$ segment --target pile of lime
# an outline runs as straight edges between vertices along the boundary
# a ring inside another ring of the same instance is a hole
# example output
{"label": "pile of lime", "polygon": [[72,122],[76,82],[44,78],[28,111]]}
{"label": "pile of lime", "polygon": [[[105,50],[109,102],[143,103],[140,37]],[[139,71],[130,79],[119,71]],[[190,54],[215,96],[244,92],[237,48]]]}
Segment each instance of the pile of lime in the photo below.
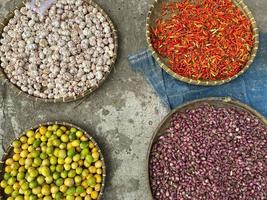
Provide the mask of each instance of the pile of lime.
{"label": "pile of lime", "polygon": [[35,200],[39,199],[46,200],[87,200],[98,199],[101,190],[103,179],[103,163],[100,158],[99,150],[91,140],[81,131],[73,127],[62,126],[55,124],[47,126],[41,126],[36,130],[29,130],[17,140],[13,142],[13,153],[11,158],[6,159],[3,177],[1,181],[1,185],[8,200]]}

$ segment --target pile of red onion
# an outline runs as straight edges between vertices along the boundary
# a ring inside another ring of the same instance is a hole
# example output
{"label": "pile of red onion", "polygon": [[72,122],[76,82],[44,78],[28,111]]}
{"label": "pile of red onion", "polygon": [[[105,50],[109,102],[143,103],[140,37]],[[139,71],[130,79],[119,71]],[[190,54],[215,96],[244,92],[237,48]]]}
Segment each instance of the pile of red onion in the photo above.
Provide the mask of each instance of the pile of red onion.
{"label": "pile of red onion", "polygon": [[153,146],[150,156],[150,181],[153,196],[155,200],[267,200],[267,127],[258,119],[248,112],[231,108],[218,108],[206,104],[194,109],[190,109],[180,113],[174,114],[171,121],[171,125],[163,136],[159,137]]}

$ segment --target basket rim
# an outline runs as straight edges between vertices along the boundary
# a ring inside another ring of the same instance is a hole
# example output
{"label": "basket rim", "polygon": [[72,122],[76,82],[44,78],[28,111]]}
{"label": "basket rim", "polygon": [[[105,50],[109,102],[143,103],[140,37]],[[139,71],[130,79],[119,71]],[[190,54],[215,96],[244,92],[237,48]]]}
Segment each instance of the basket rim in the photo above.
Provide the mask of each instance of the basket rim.
{"label": "basket rim", "polygon": [[[108,78],[115,66],[118,56],[119,47],[118,34],[113,22],[109,16],[103,8],[92,0],[85,0],[85,2],[89,5],[91,5],[98,9],[104,16],[109,24],[111,28],[114,41],[114,55],[112,59],[112,62],[110,66],[110,70],[107,72],[105,72],[103,79],[100,80],[98,85],[94,87],[89,89],[83,93],[82,94],[71,97],[55,99],[51,99],[38,97],[31,95],[26,92],[22,91],[19,87],[12,83],[8,77],[6,75],[3,69],[3,68],[0,67],[0,81],[2,77],[3,79],[2,84],[8,83],[9,86],[15,90],[16,96],[20,96],[22,94],[28,99],[35,101],[43,102],[48,103],[64,103],[73,102],[81,99],[88,96],[101,87]],[[23,0],[20,5],[16,6],[14,10],[8,13],[4,19],[9,21],[14,15],[14,11],[17,9],[19,9],[24,6],[27,0]],[[2,27],[6,26],[8,24],[0,23]],[[1,31],[0,36],[1,37],[2,37],[2,33]]]}
{"label": "basket rim", "polygon": [[175,108],[169,113],[164,117],[157,127],[153,132],[151,137],[147,151],[146,160],[146,166],[147,174],[146,172],[147,183],[151,197],[153,197],[151,186],[149,170],[149,166],[150,156],[153,145],[157,138],[157,137],[160,133],[160,131],[166,122],[167,121],[174,115],[172,114],[178,113],[183,109],[191,105],[199,104],[200,105],[204,103],[215,102],[221,103],[234,107],[238,109],[244,110],[248,112],[258,118],[266,127],[267,129],[267,118],[266,118],[258,112],[258,111],[244,103],[231,97],[209,97],[207,98],[203,98],[190,101],[187,102],[180,105]]}
{"label": "basket rim", "polygon": [[[1,178],[3,171],[4,173],[3,168],[5,161],[8,157],[9,153],[11,153],[13,147],[12,146],[12,142],[18,139],[22,136],[26,134],[25,131],[28,130],[36,130],[41,126],[47,126],[55,124],[69,127],[73,127],[83,132],[88,138],[88,139],[92,141],[97,148],[100,155],[101,160],[103,164],[102,169],[103,169],[102,180],[101,189],[98,196],[97,200],[101,200],[102,196],[103,196],[106,182],[106,166],[104,156],[101,149],[95,139],[86,131],[80,127],[71,123],[62,121],[56,121],[52,122],[48,121],[48,122],[41,123],[23,131],[23,134],[21,134],[17,137],[11,141],[8,147],[4,152],[0,161],[0,178]],[[1,195],[3,194],[0,194],[0,198],[1,200]],[[3,188],[0,188],[0,192],[2,189]]]}
{"label": "basket rim", "polygon": [[240,72],[229,78],[222,80],[210,81],[196,80],[186,77],[180,75],[171,70],[168,66],[168,65],[163,62],[160,56],[154,48],[153,48],[150,35],[150,26],[151,16],[156,5],[159,4],[159,0],[154,0],[148,12],[146,20],[146,40],[150,51],[157,62],[162,69],[174,78],[180,81],[190,84],[194,85],[207,86],[216,86],[225,84],[230,82],[236,79],[247,71],[253,62],[257,54],[259,47],[259,29],[258,29],[256,21],[252,13],[249,9],[247,5],[242,1],[244,0],[231,0],[235,5],[241,9],[241,10],[247,17],[251,22],[253,31],[254,45],[251,51],[250,58]]}

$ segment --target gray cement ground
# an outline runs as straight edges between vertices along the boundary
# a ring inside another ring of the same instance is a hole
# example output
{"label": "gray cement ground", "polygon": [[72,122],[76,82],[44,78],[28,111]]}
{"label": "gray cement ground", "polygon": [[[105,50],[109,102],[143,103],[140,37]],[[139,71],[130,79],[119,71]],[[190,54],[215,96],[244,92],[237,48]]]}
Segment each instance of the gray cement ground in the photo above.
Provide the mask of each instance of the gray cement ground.
{"label": "gray cement ground", "polygon": [[[117,61],[115,69],[106,82],[100,89],[87,98],[80,104],[77,102],[65,104],[49,104],[33,102],[23,97],[16,97],[14,93],[5,85],[0,84],[0,134],[3,139],[4,146],[8,145],[12,139],[28,127],[42,122],[59,120],[73,123],[91,132],[100,145],[104,153],[108,169],[108,174],[104,200],[150,200],[149,191],[146,180],[147,173],[145,164],[148,145],[153,131],[161,120],[167,113],[159,98],[154,93],[142,76],[131,71],[127,61],[127,55],[130,53],[146,47],[144,24],[147,12],[152,0],[96,0],[107,12],[114,22],[119,32],[119,57]],[[246,0],[246,2],[254,13],[261,31],[267,31],[267,0]],[[7,11],[13,9],[15,0],[11,1],[7,0],[0,0],[0,5],[1,17],[5,15]],[[0,157],[2,154],[2,150],[0,150]]]}

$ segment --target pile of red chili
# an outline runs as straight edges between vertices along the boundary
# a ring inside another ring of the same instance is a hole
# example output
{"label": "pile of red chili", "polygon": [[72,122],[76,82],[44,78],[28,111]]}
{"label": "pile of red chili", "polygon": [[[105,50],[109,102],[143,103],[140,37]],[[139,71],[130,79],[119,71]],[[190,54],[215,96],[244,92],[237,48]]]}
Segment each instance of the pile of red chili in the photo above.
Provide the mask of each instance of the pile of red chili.
{"label": "pile of red chili", "polygon": [[163,4],[161,10],[161,17],[156,20],[156,26],[151,29],[151,39],[153,47],[161,56],[168,59],[169,67],[176,73],[182,76],[197,80],[223,80],[232,77],[240,72],[250,58],[250,54],[254,43],[252,27],[251,21],[247,17],[231,0],[182,0],[182,1]]}

